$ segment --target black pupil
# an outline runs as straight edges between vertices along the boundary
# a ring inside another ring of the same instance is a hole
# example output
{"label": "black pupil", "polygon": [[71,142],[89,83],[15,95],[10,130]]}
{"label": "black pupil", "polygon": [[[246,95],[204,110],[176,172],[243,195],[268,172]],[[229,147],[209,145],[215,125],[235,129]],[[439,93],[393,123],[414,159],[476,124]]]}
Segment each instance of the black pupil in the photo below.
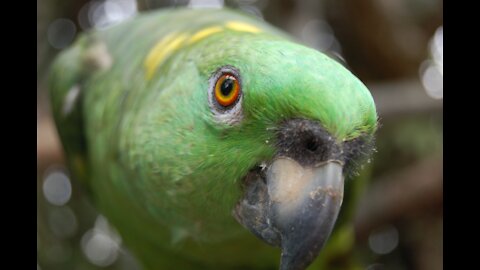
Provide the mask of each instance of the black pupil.
{"label": "black pupil", "polygon": [[234,87],[234,80],[230,78],[227,78],[222,82],[220,90],[222,94],[222,95],[227,96],[231,93]]}

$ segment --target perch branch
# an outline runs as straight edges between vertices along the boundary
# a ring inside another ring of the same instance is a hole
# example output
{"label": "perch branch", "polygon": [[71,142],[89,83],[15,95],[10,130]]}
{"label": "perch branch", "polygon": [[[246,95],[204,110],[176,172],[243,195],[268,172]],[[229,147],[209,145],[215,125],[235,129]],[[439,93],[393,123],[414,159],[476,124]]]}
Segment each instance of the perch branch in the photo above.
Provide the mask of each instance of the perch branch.
{"label": "perch branch", "polygon": [[357,209],[357,214],[355,220],[356,233],[359,241],[364,241],[371,230],[382,224],[394,221],[400,217],[414,217],[430,209],[439,207],[443,201],[443,158],[435,157],[423,161],[396,173],[377,179],[362,198]]}

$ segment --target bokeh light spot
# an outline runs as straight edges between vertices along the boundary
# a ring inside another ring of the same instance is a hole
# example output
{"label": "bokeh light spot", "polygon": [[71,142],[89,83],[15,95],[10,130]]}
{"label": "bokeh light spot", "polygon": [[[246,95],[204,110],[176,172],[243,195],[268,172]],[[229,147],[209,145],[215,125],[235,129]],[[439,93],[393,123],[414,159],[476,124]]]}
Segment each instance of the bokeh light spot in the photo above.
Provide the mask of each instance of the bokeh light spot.
{"label": "bokeh light spot", "polygon": [[73,251],[71,245],[67,242],[57,242],[53,244],[52,244],[47,247],[45,252],[46,258],[50,263],[62,263],[69,260],[72,255]]}
{"label": "bokeh light spot", "polygon": [[62,49],[66,47],[71,44],[74,39],[76,32],[76,26],[70,19],[61,18],[54,21],[48,26],[47,33],[47,40],[51,46],[57,49]]}
{"label": "bokeh light spot", "polygon": [[121,239],[117,232],[111,227],[105,217],[99,215],[95,222],[94,228],[86,232],[82,238],[81,242],[81,246],[84,253],[89,261],[96,265],[101,266],[107,266],[113,264],[117,259],[121,242]]}
{"label": "bokeh light spot", "polygon": [[370,235],[368,240],[370,249],[377,254],[384,255],[389,253],[393,251],[398,245],[399,239],[398,230],[394,226],[388,225],[372,232]]}
{"label": "bokeh light spot", "polygon": [[[329,24],[322,20],[318,19],[312,19],[305,24],[302,29],[301,35],[301,39],[308,45],[318,50],[323,51],[332,50],[334,46],[337,42],[332,30]],[[335,48],[336,51],[340,48]]]}
{"label": "bokeh light spot", "polygon": [[440,70],[443,77],[443,26],[440,26],[436,31],[432,40],[430,44],[430,52],[436,65],[440,67]]}
{"label": "bokeh light spot", "polygon": [[43,193],[48,202],[52,204],[60,206],[66,204],[69,200],[71,196],[72,190],[71,184],[69,179],[66,174],[59,170],[55,170],[47,175],[44,180],[42,188],[43,188]]}
{"label": "bokeh light spot", "polygon": [[443,99],[443,77],[442,72],[437,65],[431,63],[431,61],[427,61],[424,65],[424,69],[421,75],[421,80],[427,94],[431,97],[435,99]]}
{"label": "bokeh light spot", "polygon": [[105,1],[92,1],[88,3],[88,7],[87,5],[81,9],[78,15],[79,17],[80,25],[84,28],[91,26],[97,29],[104,29],[113,26],[130,18],[134,16],[137,12],[137,5],[135,0],[107,0]]}
{"label": "bokeh light spot", "polygon": [[420,67],[420,75],[421,81],[427,94],[431,97],[435,99],[443,99],[443,28],[441,25],[436,31],[431,40],[429,47],[431,58],[423,62]]}
{"label": "bokeh light spot", "polygon": [[99,266],[106,266],[110,265],[115,262],[118,256],[118,244],[114,241],[107,235],[100,231],[95,229],[93,229],[86,232],[82,238],[81,243],[82,249],[88,260],[92,263]]}
{"label": "bokeh light spot", "polygon": [[66,238],[74,236],[76,232],[78,227],[77,223],[77,219],[75,215],[71,209],[67,206],[62,206],[64,207],[55,208],[51,210],[48,214],[48,222],[51,230],[57,237],[62,238]]}

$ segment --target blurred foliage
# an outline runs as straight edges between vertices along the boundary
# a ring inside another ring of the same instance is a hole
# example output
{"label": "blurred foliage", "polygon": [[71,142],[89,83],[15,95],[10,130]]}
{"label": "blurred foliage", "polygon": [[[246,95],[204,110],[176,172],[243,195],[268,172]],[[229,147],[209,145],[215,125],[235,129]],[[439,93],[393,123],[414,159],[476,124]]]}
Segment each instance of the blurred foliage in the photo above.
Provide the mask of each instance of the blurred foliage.
{"label": "blurred foliage", "polygon": [[382,125],[377,134],[377,141],[376,146],[379,150],[374,157],[375,162],[374,171],[374,175],[380,175],[393,170],[398,170],[424,159],[434,155],[441,155],[443,147],[443,126],[442,115],[436,114],[414,115],[388,121],[382,122]]}
{"label": "blurred foliage", "polygon": [[[430,46],[432,37],[443,22],[443,3],[439,0],[298,0],[216,0],[205,1],[173,0],[137,0],[137,6],[140,11],[173,6],[223,3],[227,6],[242,10],[267,21],[285,30],[307,45],[323,51],[342,62],[372,89],[373,96],[379,92],[392,91],[387,89],[374,89],[378,82],[394,85],[401,80],[414,78],[421,86],[422,66],[432,55]],[[380,114],[380,126],[377,136],[376,152],[364,170],[363,176],[372,178],[365,192],[381,188],[380,201],[393,197],[389,192],[398,188],[391,182],[408,183],[402,191],[418,200],[411,207],[383,219],[379,217],[377,223],[353,228],[337,235],[341,238],[356,233],[355,249],[342,252],[343,256],[355,256],[368,270],[387,269],[416,269],[421,270],[442,269],[443,247],[443,215],[442,200],[431,202],[421,202],[435,199],[436,189],[429,189],[418,199],[414,190],[423,188],[429,184],[442,190],[442,178],[426,183],[425,175],[438,175],[438,163],[443,161],[443,122],[442,109],[425,106],[424,110],[403,112],[394,115]],[[37,94],[38,98],[37,169],[37,256],[39,269],[139,269],[135,260],[116,237],[114,230],[108,227],[90,203],[82,189],[75,181],[70,181],[72,193],[67,203],[58,205],[51,203],[44,189],[46,180],[52,172],[61,172],[68,176],[63,165],[61,150],[49,113],[45,81],[51,61],[61,49],[51,43],[68,28],[53,28],[54,22],[64,18],[74,23],[74,37],[81,32],[105,22],[94,21],[101,12],[93,12],[107,2],[103,0],[37,0]],[[89,243],[102,237],[110,237],[96,246],[95,256],[86,254],[85,250]],[[393,249],[383,254],[375,253],[375,244],[385,247],[393,244]],[[356,195],[367,202],[375,196]],[[131,0],[107,0],[114,4]],[[423,169],[422,173],[410,175],[418,168]],[[397,100],[407,104],[411,99]],[[433,165],[424,162],[433,159]],[[441,72],[443,77],[443,59]]]}

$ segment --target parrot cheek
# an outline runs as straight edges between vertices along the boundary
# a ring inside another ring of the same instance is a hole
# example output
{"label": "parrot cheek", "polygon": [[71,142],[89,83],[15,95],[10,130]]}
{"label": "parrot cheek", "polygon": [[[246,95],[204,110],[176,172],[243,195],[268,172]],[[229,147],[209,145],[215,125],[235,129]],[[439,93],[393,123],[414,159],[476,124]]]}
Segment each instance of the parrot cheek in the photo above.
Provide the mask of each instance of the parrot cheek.
{"label": "parrot cheek", "polygon": [[343,187],[344,183],[342,171],[342,163],[334,160],[326,161],[314,166],[302,166],[293,159],[285,157],[277,157],[266,170],[252,170],[245,179],[244,196],[237,204],[234,210],[234,217],[245,227],[268,244],[281,247],[282,253],[280,269],[304,269],[315,259],[331,233],[338,215],[343,199]]}
{"label": "parrot cheek", "polygon": [[239,200],[233,211],[233,215],[238,222],[248,229],[255,235],[267,243],[274,246],[280,246],[281,242],[280,236],[271,225],[269,221],[269,217],[271,205],[271,201],[269,197],[264,171],[260,168],[255,168],[248,173],[243,182],[244,186],[243,187],[244,191],[243,198]]}

